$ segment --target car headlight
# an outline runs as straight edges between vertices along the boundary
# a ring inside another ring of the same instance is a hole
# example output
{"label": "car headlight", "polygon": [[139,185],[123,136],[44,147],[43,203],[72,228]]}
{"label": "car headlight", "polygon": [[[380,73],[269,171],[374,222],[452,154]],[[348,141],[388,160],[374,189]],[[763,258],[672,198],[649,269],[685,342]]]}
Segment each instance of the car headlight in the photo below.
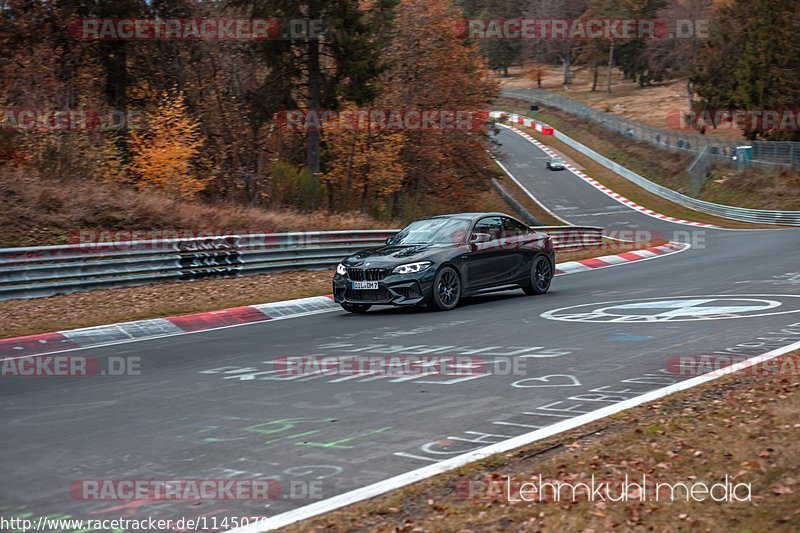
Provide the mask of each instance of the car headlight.
{"label": "car headlight", "polygon": [[336,269],[336,273],[339,275],[345,275],[347,274],[347,270],[345,266],[341,263],[337,265]]}
{"label": "car headlight", "polygon": [[425,270],[433,264],[429,261],[422,261],[398,266],[393,269],[393,273],[400,274],[408,274],[421,272]]}

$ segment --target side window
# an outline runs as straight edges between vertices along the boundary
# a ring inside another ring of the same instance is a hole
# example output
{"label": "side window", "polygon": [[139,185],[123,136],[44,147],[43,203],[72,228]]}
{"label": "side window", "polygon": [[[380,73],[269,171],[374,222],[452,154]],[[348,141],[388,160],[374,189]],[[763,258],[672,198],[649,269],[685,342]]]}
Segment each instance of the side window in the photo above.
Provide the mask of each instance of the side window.
{"label": "side window", "polygon": [[507,236],[509,237],[525,235],[528,233],[528,228],[521,223],[513,219],[504,216],[503,220],[504,228]]}
{"label": "side window", "polygon": [[502,238],[504,233],[503,222],[500,217],[488,217],[480,220],[476,225],[474,231],[477,233],[486,233],[490,235],[493,241],[494,240]]}

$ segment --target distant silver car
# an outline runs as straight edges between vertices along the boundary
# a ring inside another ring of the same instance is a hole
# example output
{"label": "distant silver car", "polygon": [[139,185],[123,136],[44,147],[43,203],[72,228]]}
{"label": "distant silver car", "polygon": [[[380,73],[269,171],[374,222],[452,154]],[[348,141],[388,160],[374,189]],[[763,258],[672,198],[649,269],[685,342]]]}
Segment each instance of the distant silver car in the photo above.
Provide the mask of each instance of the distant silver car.
{"label": "distant silver car", "polygon": [[552,158],[547,161],[546,165],[548,169],[553,170],[562,170],[566,168],[563,160],[556,158]]}

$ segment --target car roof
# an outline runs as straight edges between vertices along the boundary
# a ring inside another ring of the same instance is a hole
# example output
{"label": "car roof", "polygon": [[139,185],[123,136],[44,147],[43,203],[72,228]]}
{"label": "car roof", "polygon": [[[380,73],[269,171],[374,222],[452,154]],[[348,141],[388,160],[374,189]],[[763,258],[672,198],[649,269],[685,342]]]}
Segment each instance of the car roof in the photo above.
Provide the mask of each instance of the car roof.
{"label": "car roof", "polygon": [[516,218],[512,216],[505,213],[497,212],[467,212],[463,213],[456,213],[436,215],[422,218],[425,219],[448,218],[458,219],[473,220],[481,218],[488,216],[503,216],[511,218]]}

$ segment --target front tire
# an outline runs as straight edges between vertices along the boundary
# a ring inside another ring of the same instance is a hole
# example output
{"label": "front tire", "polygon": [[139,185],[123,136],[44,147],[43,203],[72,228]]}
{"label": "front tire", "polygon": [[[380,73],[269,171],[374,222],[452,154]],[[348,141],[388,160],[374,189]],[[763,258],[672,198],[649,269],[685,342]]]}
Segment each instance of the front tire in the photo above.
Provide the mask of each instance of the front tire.
{"label": "front tire", "polygon": [[344,310],[351,313],[362,314],[367,312],[371,308],[371,304],[361,304],[345,303],[340,304]]}
{"label": "front tire", "polygon": [[431,300],[429,304],[431,308],[445,311],[450,310],[456,307],[460,301],[462,289],[460,277],[453,267],[445,266],[436,273],[433,284]]}
{"label": "front tire", "polygon": [[553,276],[553,267],[549,259],[543,255],[539,255],[534,260],[531,270],[530,278],[527,285],[523,287],[523,291],[529,295],[538,295],[545,294],[549,290]]}

